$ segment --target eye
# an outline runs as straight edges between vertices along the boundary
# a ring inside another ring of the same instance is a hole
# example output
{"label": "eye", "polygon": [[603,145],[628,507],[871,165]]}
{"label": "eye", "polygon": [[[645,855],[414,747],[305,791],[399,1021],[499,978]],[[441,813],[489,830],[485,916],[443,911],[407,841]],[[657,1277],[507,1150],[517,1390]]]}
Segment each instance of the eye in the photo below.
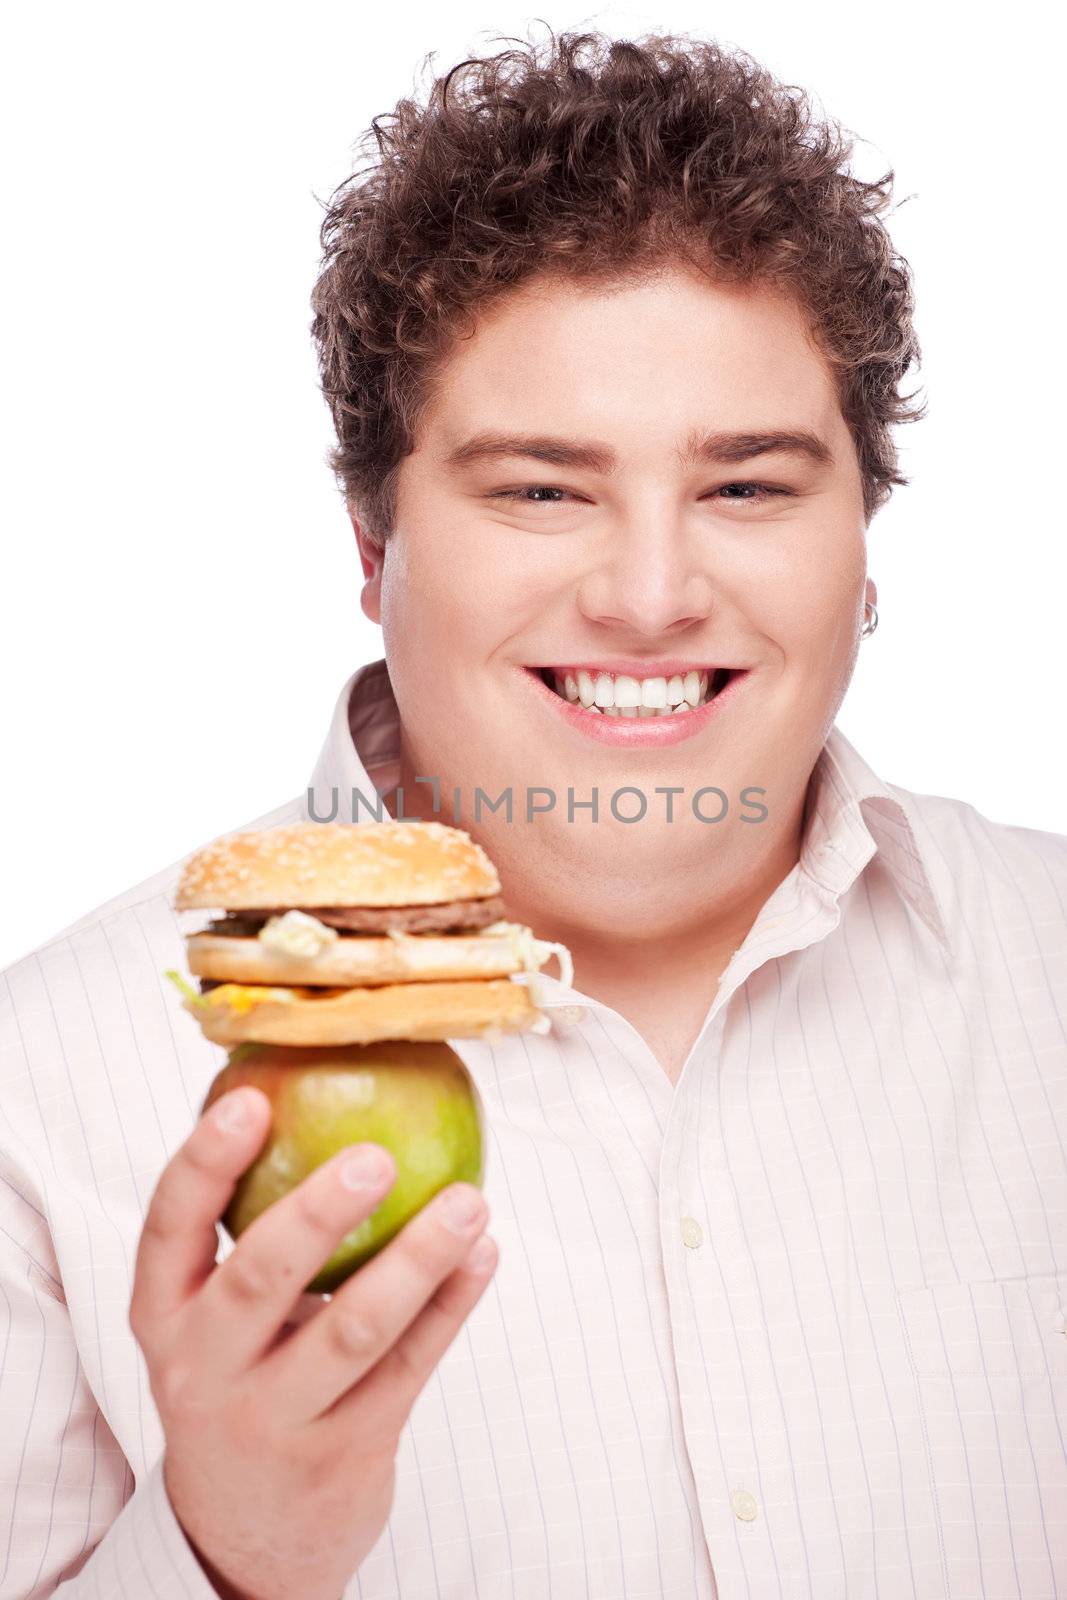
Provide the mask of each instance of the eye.
{"label": "eye", "polygon": [[[752,481],[737,481],[722,485],[703,498],[720,497],[732,502],[736,501],[762,503],[775,496],[792,496],[794,491],[782,485],[773,485]],[[543,484],[534,484],[494,492],[488,498],[508,500],[526,505],[557,505],[563,503],[563,497],[573,497],[572,492],[559,486]]]}
{"label": "eye", "polygon": [[[756,501],[761,502],[772,496],[781,495],[791,495],[793,491],[783,486],[763,484],[758,482],[740,481],[723,485],[713,493],[717,495],[721,495],[730,500]],[[736,494],[732,491],[751,491]]]}
{"label": "eye", "polygon": [[520,487],[496,492],[489,497],[491,498],[520,501],[526,504],[560,504],[558,500],[525,499],[529,495],[538,495],[545,494],[555,496],[570,493],[558,486],[546,485],[528,485]]}

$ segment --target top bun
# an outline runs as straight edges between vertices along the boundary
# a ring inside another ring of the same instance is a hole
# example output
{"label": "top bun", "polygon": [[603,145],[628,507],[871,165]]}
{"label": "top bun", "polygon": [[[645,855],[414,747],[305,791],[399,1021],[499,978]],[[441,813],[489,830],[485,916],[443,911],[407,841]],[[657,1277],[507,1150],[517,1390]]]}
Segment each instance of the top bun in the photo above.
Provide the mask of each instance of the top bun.
{"label": "top bun", "polygon": [[403,907],[432,905],[498,895],[501,889],[497,872],[482,849],[466,832],[436,822],[308,823],[238,833],[214,841],[188,858],[176,889],[174,905],[179,909],[218,908],[233,910],[285,907]]}

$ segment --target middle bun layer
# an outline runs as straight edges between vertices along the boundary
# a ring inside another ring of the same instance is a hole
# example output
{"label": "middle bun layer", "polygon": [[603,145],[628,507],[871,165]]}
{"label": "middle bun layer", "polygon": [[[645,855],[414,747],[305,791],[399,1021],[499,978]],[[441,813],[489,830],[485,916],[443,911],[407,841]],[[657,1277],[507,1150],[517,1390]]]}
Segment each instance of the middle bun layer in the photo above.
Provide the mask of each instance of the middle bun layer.
{"label": "middle bun layer", "polygon": [[381,985],[411,981],[438,981],[506,977],[522,968],[513,940],[503,935],[416,935],[400,938],[366,936],[339,938],[311,958],[271,949],[257,938],[204,933],[191,934],[186,940],[188,968],[195,976],[247,984],[333,986]]}

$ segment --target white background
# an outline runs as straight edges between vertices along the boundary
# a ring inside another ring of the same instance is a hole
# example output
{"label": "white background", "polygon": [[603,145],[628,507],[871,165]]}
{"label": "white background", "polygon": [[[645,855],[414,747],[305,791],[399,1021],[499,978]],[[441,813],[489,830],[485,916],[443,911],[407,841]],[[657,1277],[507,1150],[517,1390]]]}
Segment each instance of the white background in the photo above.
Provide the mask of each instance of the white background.
{"label": "white background", "polygon": [[[345,676],[382,652],[380,632],[361,617],[355,541],[324,458],[331,439],[308,330],[322,200],[349,172],[351,146],[366,126],[434,70],[496,47],[495,34],[543,35],[532,14],[506,4],[371,7],[307,0],[300,6],[190,0],[182,6],[66,3],[10,8],[3,43],[4,254],[2,287],[5,455],[0,660],[4,697],[1,966],[194,847],[302,793]],[[538,13],[557,30],[585,25],[632,38],[658,24],[746,48],[785,81],[802,85],[859,137],[854,170],[868,178],[894,166],[898,203],[889,227],[915,272],[928,418],[898,435],[912,481],[873,521],[868,549],[882,614],[837,721],[882,776],[912,789],[964,798],[995,820],[1067,832],[1063,771],[1064,531],[1060,436],[1063,426],[1061,38],[1052,8],[1015,4],[1004,27],[959,7],[675,1],[665,13],[609,5],[586,13],[551,4]]]}

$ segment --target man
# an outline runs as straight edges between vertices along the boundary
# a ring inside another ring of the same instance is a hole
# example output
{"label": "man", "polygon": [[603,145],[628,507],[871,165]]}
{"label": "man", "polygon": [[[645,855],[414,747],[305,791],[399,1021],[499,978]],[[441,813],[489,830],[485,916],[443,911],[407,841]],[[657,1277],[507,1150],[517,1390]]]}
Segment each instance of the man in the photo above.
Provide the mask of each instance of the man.
{"label": "man", "polygon": [[544,979],[550,1035],[455,1043],[482,1092],[491,1133],[484,1204],[454,1236],[428,1211],[305,1326],[281,1332],[294,1290],[389,1182],[351,1194],[321,1169],[214,1266],[214,1219],[267,1132],[263,1097],[248,1096],[241,1126],[194,1120],[217,1059],[160,982],[183,952],[170,904],[177,865],[94,912],[6,973],[2,1128],[4,1480],[12,1496],[0,1597],[80,1596],[496,1596],[1047,1597],[1067,1589],[1067,1383],[1064,1113],[1067,841],[885,783],[833,725],[877,600],[866,570],[865,528],[899,476],[888,425],[916,415],[896,389],[916,354],[908,274],[879,223],[889,190],[846,175],[847,145],[754,63],[704,43],[569,36],[462,66],[375,129],[380,159],[331,199],[313,325],[339,436],[335,459],[364,563],[363,608],[383,629],[386,656],[346,682],[308,792],[252,825],[347,813],[351,791],[470,829],[499,867],[510,915],[571,948],[575,985]]}

